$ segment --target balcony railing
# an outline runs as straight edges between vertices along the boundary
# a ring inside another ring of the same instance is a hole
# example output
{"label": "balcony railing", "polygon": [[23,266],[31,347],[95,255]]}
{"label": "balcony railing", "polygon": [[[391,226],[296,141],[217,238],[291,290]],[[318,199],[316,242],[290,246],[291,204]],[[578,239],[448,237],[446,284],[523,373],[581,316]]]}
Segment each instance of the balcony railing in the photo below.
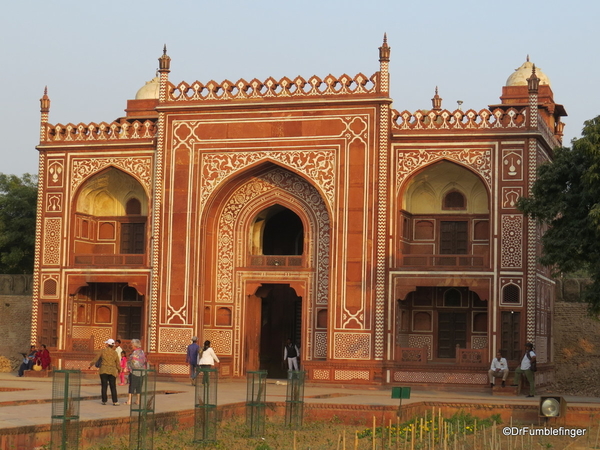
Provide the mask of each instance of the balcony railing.
{"label": "balcony railing", "polygon": [[[457,366],[481,367],[486,366],[489,364],[487,357],[488,349],[466,349],[457,347],[455,362]],[[403,365],[423,366],[428,364],[428,350],[426,347],[422,348],[411,348],[395,347],[400,361]],[[431,362],[430,363],[435,364],[435,362]]]}
{"label": "balcony railing", "polygon": [[434,267],[457,268],[478,268],[487,267],[488,255],[420,255],[411,254],[402,256],[402,266],[415,267]]}
{"label": "balcony railing", "polygon": [[299,268],[304,267],[304,257],[301,255],[290,256],[282,255],[251,255],[248,260],[249,266],[258,267],[286,267]]}
{"label": "balcony railing", "polygon": [[74,266],[121,266],[144,265],[146,258],[144,254],[103,254],[99,255],[95,254],[76,254],[74,260]]}

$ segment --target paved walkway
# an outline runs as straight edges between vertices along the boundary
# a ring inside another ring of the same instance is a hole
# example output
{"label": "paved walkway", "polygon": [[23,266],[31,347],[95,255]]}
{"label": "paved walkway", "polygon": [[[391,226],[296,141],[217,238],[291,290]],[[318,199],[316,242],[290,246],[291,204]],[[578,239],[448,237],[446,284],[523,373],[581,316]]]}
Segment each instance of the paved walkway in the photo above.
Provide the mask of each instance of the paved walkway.
{"label": "paved walkway", "polygon": [[[18,378],[15,373],[0,373],[0,429],[25,426],[49,424],[51,414],[52,378]],[[329,385],[308,383],[305,387],[305,403],[356,405],[380,405],[397,406],[399,401],[391,398],[391,387],[358,386],[352,385]],[[412,389],[411,399],[403,400],[403,404],[427,401],[454,403],[538,405],[539,398],[492,396],[491,392],[472,392],[457,390],[431,390],[417,387]],[[121,405],[116,407],[109,403],[103,406],[100,401],[100,385],[99,378],[86,376],[82,379],[80,413],[80,420],[91,420],[130,416],[129,406],[123,404],[127,397],[127,386],[117,386]],[[158,381],[155,388],[159,393],[156,398],[155,409],[156,413],[189,410],[193,409],[193,386],[187,381]],[[246,380],[219,380],[218,397],[218,405],[246,402]],[[285,402],[286,390],[285,380],[269,380],[267,382],[267,402]],[[600,406],[600,398],[580,397],[566,395],[565,398],[570,406]]]}

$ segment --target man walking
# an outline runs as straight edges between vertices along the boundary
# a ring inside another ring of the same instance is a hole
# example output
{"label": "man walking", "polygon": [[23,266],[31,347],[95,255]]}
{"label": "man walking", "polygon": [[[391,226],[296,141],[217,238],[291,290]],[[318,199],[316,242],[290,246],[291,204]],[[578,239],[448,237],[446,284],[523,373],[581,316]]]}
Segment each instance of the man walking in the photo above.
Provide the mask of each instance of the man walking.
{"label": "man walking", "polygon": [[199,346],[197,343],[198,338],[195,335],[192,339],[192,343],[187,347],[186,359],[186,363],[189,364],[191,384],[194,385],[197,372]]}

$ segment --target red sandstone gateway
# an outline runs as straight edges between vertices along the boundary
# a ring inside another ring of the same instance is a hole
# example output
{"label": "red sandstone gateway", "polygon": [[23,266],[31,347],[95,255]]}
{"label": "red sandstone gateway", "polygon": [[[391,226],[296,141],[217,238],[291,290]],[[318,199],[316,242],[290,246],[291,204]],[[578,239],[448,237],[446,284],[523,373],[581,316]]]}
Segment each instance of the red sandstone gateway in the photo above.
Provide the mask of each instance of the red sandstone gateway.
{"label": "red sandstone gateway", "polygon": [[399,112],[391,107],[388,69],[390,49],[385,39],[379,50],[380,69],[374,75],[195,82],[171,83],[167,49],[159,59],[159,74],[127,102],[126,116],[110,123],[51,125],[48,121],[50,102],[46,92],[41,100],[40,185],[33,327],[37,339],[49,345],[58,368],[83,368],[107,338],[140,338],[159,374],[186,376],[185,349],[192,336],[211,341],[222,362],[220,376],[241,378],[247,371],[268,370],[269,377],[284,377],[283,346],[288,337],[300,345],[300,363],[309,380],[344,383],[437,383],[457,385],[486,385],[489,360],[500,348],[514,368],[524,342],[534,341],[539,364],[538,383],[551,381],[550,326],[554,292],[549,273],[536,264],[540,229],[515,208],[518,197],[528,194],[540,164],[552,158],[552,149],[561,142],[565,109],[554,102],[548,78],[528,60],[512,74],[503,88],[500,104],[479,110],[444,110],[437,88],[430,109]]}

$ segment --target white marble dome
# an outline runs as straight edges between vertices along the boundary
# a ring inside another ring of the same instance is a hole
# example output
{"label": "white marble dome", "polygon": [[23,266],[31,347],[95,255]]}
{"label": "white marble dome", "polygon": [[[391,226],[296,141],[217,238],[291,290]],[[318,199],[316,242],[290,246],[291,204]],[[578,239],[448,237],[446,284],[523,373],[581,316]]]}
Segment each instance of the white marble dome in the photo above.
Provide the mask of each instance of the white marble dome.
{"label": "white marble dome", "polygon": [[155,77],[149,81],[137,91],[135,98],[136,100],[147,99],[159,99],[159,90],[160,86],[159,81],[159,77]]}
{"label": "white marble dome", "polygon": [[[525,86],[528,84],[527,79],[531,77],[532,72],[534,64],[527,59],[527,61],[521,65],[518,69],[515,69],[515,72],[509,76],[506,82],[506,86]],[[540,81],[540,85],[551,85],[550,81],[547,75],[544,74],[540,68],[536,65],[536,74]]]}

